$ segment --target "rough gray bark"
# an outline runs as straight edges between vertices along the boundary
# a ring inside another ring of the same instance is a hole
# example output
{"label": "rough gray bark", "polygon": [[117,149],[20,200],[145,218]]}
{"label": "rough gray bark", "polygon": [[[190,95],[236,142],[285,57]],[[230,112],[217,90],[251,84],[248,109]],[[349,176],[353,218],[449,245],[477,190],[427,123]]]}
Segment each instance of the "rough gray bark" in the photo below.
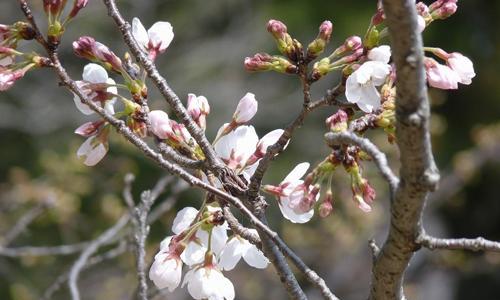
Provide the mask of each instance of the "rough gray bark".
{"label": "rough gray bark", "polygon": [[384,0],[383,4],[392,44],[393,57],[397,71],[397,98],[396,102],[397,140],[400,151],[400,180],[391,205],[391,214],[390,229],[386,240],[377,258],[374,263],[370,299],[403,299],[403,280],[406,269],[413,254],[420,247],[416,242],[416,238],[421,231],[421,217],[425,202],[429,192],[435,189],[440,177],[432,156],[429,129],[429,107],[423,62],[423,52],[421,36],[417,30],[417,17],[414,0]]}

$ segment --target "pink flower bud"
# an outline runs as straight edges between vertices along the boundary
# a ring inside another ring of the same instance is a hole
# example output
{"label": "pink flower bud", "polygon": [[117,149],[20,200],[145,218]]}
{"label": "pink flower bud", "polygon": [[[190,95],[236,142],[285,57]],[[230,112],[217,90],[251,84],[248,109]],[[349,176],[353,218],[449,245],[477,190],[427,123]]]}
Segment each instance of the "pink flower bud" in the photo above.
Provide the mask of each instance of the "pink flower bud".
{"label": "pink flower bud", "polygon": [[434,60],[430,58],[425,58],[424,61],[427,76],[427,80],[430,86],[442,89],[457,89],[460,78],[458,74],[449,67],[438,63]]}
{"label": "pink flower bud", "polygon": [[333,25],[331,21],[326,20],[320,25],[319,29],[319,33],[318,37],[325,41],[327,44],[330,40],[330,38],[333,31]]}
{"label": "pink flower bud", "polygon": [[83,8],[88,4],[88,0],[75,0],[73,4],[72,10],[71,10],[69,14],[69,18],[74,18],[79,12],[82,8]]}
{"label": "pink flower bud", "polygon": [[320,217],[325,218],[329,216],[332,213],[333,209],[333,197],[331,191],[328,191],[325,198],[319,207],[319,213]]}
{"label": "pink flower bud", "polygon": [[78,40],[73,42],[72,44],[75,55],[76,55],[83,58],[91,60],[95,59],[94,51],[95,45],[95,41],[96,40],[91,37],[87,36],[83,36],[78,39]]}
{"label": "pink flower bud", "polygon": [[456,3],[452,3],[448,2],[449,3],[446,3],[438,9],[434,11],[431,15],[432,15],[434,19],[445,19],[449,17],[455,13],[457,9],[457,7]]}
{"label": "pink flower bud", "polygon": [[92,122],[88,122],[83,124],[74,131],[74,133],[84,137],[89,137],[96,134],[100,128],[104,123],[103,119],[98,121]]}
{"label": "pink flower bud", "polygon": [[95,42],[94,54],[97,59],[103,63],[108,64],[110,65],[113,70],[119,73],[121,72],[122,67],[122,63],[120,59],[106,46],[103,44],[99,42]]}
{"label": "pink flower bud", "polygon": [[188,94],[187,110],[190,115],[200,128],[205,130],[206,126],[206,117],[210,112],[210,107],[207,99],[203,96],[197,96],[193,94]]}
{"label": "pink flower bud", "polygon": [[258,108],[258,104],[253,93],[247,93],[239,102],[236,109],[235,113],[233,115],[232,121],[236,124],[242,124],[246,123],[251,120],[256,113]]}
{"label": "pink flower bud", "polygon": [[268,71],[273,70],[281,73],[296,74],[298,69],[299,68],[286,59],[282,57],[278,56],[272,56],[266,53],[258,53],[251,57],[246,57],[244,61],[244,66],[247,71]]}
{"label": "pink flower bud", "polygon": [[0,91],[4,91],[7,90],[12,87],[17,80],[23,77],[26,71],[27,70],[18,70],[14,71],[0,66]]}
{"label": "pink flower bud", "polygon": [[87,36],[83,36],[73,43],[73,48],[75,55],[89,60],[98,62],[102,63],[117,72],[120,72],[122,67],[122,63],[120,59],[106,46],[100,42],[96,42],[94,38]]}
{"label": "pink flower bud", "polygon": [[167,139],[173,135],[173,131],[170,122],[170,118],[169,120],[168,114],[163,111],[158,110],[154,110],[149,113],[149,117],[151,124],[151,129],[154,135],[161,139]]}
{"label": "pink flower bud", "polygon": [[287,30],[287,28],[285,24],[280,21],[276,20],[270,20],[267,25],[267,31],[271,33],[275,38],[276,39],[280,39],[282,40],[286,38]]}
{"label": "pink flower bud", "polygon": [[327,118],[326,121],[327,128],[328,128],[333,132],[341,132],[347,130],[348,125],[347,122],[349,118],[348,114],[343,110],[339,109],[336,113]]}
{"label": "pink flower bud", "polygon": [[371,20],[371,24],[375,26],[381,24],[385,19],[385,15],[381,1],[378,1],[377,6],[377,10],[375,14],[373,15]]}
{"label": "pink flower bud", "polygon": [[271,69],[272,67],[272,56],[266,53],[258,53],[251,57],[246,57],[244,61],[244,65],[246,70],[249,71],[267,71]]}

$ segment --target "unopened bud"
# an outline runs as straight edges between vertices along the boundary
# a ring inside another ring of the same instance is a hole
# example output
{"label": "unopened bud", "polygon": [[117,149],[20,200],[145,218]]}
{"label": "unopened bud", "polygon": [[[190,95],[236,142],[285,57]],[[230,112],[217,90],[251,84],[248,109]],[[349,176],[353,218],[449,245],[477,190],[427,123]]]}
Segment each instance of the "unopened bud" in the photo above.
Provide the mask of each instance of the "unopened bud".
{"label": "unopened bud", "polygon": [[433,19],[445,19],[449,17],[455,13],[457,9],[458,8],[456,3],[451,1],[445,3],[440,7],[432,12],[431,15]]}
{"label": "unopened bud", "polygon": [[96,134],[100,127],[104,124],[104,120],[100,120],[98,121],[85,123],[78,127],[74,132],[74,133],[84,137],[89,137]]}
{"label": "unopened bud", "polygon": [[319,28],[319,33],[316,39],[308,45],[307,52],[307,59],[313,60],[320,55],[325,49],[327,44],[330,40],[333,29],[333,25],[332,25],[331,21],[324,21]]}
{"label": "unopened bud", "polygon": [[385,15],[381,1],[378,1],[377,5],[377,9],[376,13],[372,16],[371,23],[374,26],[381,24],[385,19]]}
{"label": "unopened bud", "polygon": [[17,31],[19,38],[23,39],[24,40],[31,40],[35,38],[36,37],[36,33],[35,31],[29,23],[23,22],[19,21],[19,22],[14,23],[13,28]]}
{"label": "unopened bud", "polygon": [[233,115],[232,122],[238,125],[246,123],[251,120],[256,113],[258,108],[258,104],[253,93],[248,93],[242,98],[241,98]]}
{"label": "unopened bud", "polygon": [[329,216],[332,213],[333,209],[333,196],[331,191],[327,191],[326,195],[322,203],[320,204],[319,209],[319,213],[320,217],[325,218]]}
{"label": "unopened bud", "polygon": [[59,16],[66,4],[67,0],[43,0],[43,6],[44,10],[47,15],[55,16]]}
{"label": "unopened bud", "polygon": [[348,126],[347,122],[348,122],[349,117],[346,111],[339,109],[336,113],[326,119],[326,124],[330,131],[338,133],[347,130]]}
{"label": "unopened bud", "polygon": [[251,57],[246,57],[244,61],[245,69],[249,71],[269,71],[271,70],[282,73],[294,74],[297,72],[298,68],[288,60],[286,58],[278,56],[272,56],[266,53],[259,53]]}
{"label": "unopened bud", "polygon": [[312,74],[311,76],[314,81],[318,80],[327,74],[331,71],[330,66],[330,60],[327,56],[313,65]]}
{"label": "unopened bud", "polygon": [[287,32],[287,26],[280,21],[276,20],[270,20],[267,26],[267,30],[272,34],[276,41],[278,49],[281,53],[285,55],[293,61],[297,61],[299,51],[302,51],[302,47],[298,41],[292,39],[290,35]]}
{"label": "unopened bud", "polygon": [[88,3],[88,0],[74,0],[73,6],[72,9],[69,14],[69,18],[73,18],[78,14],[81,9],[85,7]]}
{"label": "unopened bud", "polygon": [[282,40],[286,38],[287,30],[287,28],[285,24],[280,21],[271,19],[268,23],[267,26],[267,31],[271,33],[274,37],[276,39],[280,39]]}

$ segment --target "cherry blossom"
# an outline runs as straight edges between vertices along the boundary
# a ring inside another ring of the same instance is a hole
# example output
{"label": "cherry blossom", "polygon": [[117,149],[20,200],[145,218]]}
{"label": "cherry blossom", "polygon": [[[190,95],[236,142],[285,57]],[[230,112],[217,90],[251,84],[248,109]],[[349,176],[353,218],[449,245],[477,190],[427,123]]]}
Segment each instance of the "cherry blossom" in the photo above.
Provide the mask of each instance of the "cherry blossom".
{"label": "cherry blossom", "polygon": [[[266,154],[268,147],[274,145],[279,139],[285,130],[281,129],[277,129],[268,133],[261,138],[257,144],[255,152],[253,153],[246,163],[246,165],[251,165],[255,163],[260,159]],[[287,143],[284,148],[288,147],[288,141]]]}
{"label": "cherry blossom", "polygon": [[[310,165],[306,162],[297,165],[283,180],[277,187],[268,185],[264,186],[264,190],[278,197],[278,202],[280,210],[284,217],[294,223],[306,223],[314,216],[314,209],[312,208],[303,212],[297,210],[291,207],[291,201],[295,199],[302,199],[306,193],[310,191],[310,187],[304,189],[303,185],[304,181],[300,179],[307,171]],[[314,200],[317,201],[320,195],[316,193]]]}
{"label": "cherry blossom", "polygon": [[380,94],[376,87],[382,85],[389,74],[391,69],[389,64],[379,61],[367,61],[348,77],[346,84],[346,90],[345,94],[348,101],[352,103],[356,103],[360,109],[367,113],[369,113],[381,106],[380,105]]}
{"label": "cherry blossom", "polygon": [[427,80],[430,86],[442,89],[457,89],[460,78],[458,74],[449,67],[445,65],[440,64],[431,58],[425,58],[424,63],[426,68]]}
{"label": "cherry blossom", "polygon": [[[191,266],[202,262],[207,251],[209,234],[206,230],[199,228],[191,238],[187,244],[186,248],[180,256],[183,262]],[[181,234],[187,230],[193,222],[198,214],[198,209],[191,207],[185,207],[177,213],[172,226],[172,231],[176,234]],[[211,240],[212,251],[217,255],[221,252],[228,238],[227,233],[228,226],[226,223],[212,228],[212,242]],[[221,209],[209,206],[206,208],[213,213]]]}
{"label": "cherry blossom", "polygon": [[349,76],[346,82],[346,90],[345,94],[348,101],[352,103],[356,103],[360,109],[367,113],[369,113],[381,106],[380,105],[380,94],[376,87],[382,85],[385,81],[386,77],[390,74],[391,68],[388,64],[391,55],[389,46],[383,45],[370,50],[367,57],[371,60],[364,63],[355,71]]}
{"label": "cherry blossom", "polygon": [[226,278],[214,263],[205,263],[204,265],[190,270],[186,274],[182,286],[184,287],[187,283],[187,289],[191,296],[195,299],[222,300],[224,299],[229,300],[234,299],[235,295],[234,287],[230,280]]}
{"label": "cherry blossom", "polygon": [[[248,241],[244,239],[238,235],[234,235],[229,241],[226,246],[220,254],[219,265],[223,270],[230,270],[234,269],[234,268],[241,258],[243,258],[247,264],[253,267],[261,269],[266,268],[269,263],[269,261],[259,249]],[[257,231],[254,229],[249,229],[253,234],[257,234]]]}
{"label": "cherry blossom", "polygon": [[460,79],[459,82],[463,84],[469,84],[473,81],[471,79],[475,77],[475,73],[472,61],[467,57],[457,52],[455,52],[448,55],[447,63],[450,68],[457,74]]}
{"label": "cherry blossom", "polygon": [[160,245],[160,251],[156,255],[153,263],[150,269],[149,273],[149,277],[154,283],[158,289],[162,289],[167,288],[172,292],[180,284],[182,275],[182,262],[179,256],[174,249],[170,249],[170,244],[173,236],[168,236],[170,237],[165,238]]}
{"label": "cherry blossom", "polygon": [[[241,173],[248,177],[252,175],[254,170],[245,169],[247,162],[255,151],[259,140],[257,135],[253,126],[240,126],[233,131],[226,135],[221,137],[214,145],[215,150],[218,156],[225,162],[228,167]],[[223,130],[227,127],[227,123],[219,129],[219,132]]]}
{"label": "cherry blossom", "polygon": [[161,139],[167,139],[173,134],[173,130],[171,126],[170,120],[168,116],[168,114],[163,111],[159,110],[154,110],[148,113],[151,125],[151,129],[154,135]]}
{"label": "cherry blossom", "polygon": [[164,53],[174,38],[174,34],[172,25],[168,22],[157,22],[152,25],[150,29],[146,31],[145,27],[142,24],[138,18],[134,18],[132,22],[132,34],[135,39],[140,46],[149,53],[150,58],[154,60],[158,54]]}
{"label": "cherry blossom", "polygon": [[77,156],[80,158],[85,158],[84,164],[88,166],[93,166],[97,164],[106,154],[108,150],[108,146],[107,141],[103,141],[94,135],[89,137],[79,148],[77,151]]}
{"label": "cherry blossom", "polygon": [[[85,95],[97,104],[102,107],[110,114],[114,114],[114,105],[116,98],[115,96],[118,92],[113,79],[108,77],[108,74],[103,67],[94,63],[90,63],[85,66],[82,75],[83,81],[77,81],[76,83]],[[88,105],[83,103],[78,95],[74,94],[73,98],[76,106],[83,114],[88,115],[95,113]]]}
{"label": "cherry blossom", "polygon": [[0,91],[5,91],[12,87],[16,81],[24,76],[25,72],[21,70],[13,71],[9,69],[5,68],[3,68],[0,64]]}

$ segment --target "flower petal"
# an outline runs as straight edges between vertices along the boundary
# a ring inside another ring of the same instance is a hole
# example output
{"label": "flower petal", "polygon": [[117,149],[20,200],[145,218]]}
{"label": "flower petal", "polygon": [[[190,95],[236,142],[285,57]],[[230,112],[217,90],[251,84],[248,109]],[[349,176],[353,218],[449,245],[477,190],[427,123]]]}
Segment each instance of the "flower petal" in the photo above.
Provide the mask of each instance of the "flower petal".
{"label": "flower petal", "polygon": [[293,182],[298,180],[303,176],[305,175],[310,165],[308,162],[305,162],[298,164],[285,178],[282,182],[282,183],[289,182]]}
{"label": "flower petal", "polygon": [[133,18],[132,23],[132,34],[134,38],[140,46],[146,49],[148,47],[149,41],[149,37],[147,32],[140,20],[137,18]]}
{"label": "flower petal", "polygon": [[180,234],[181,233],[188,228],[195,218],[198,213],[198,209],[191,207],[185,207],[179,211],[174,219],[172,227],[172,231],[176,234]]}

